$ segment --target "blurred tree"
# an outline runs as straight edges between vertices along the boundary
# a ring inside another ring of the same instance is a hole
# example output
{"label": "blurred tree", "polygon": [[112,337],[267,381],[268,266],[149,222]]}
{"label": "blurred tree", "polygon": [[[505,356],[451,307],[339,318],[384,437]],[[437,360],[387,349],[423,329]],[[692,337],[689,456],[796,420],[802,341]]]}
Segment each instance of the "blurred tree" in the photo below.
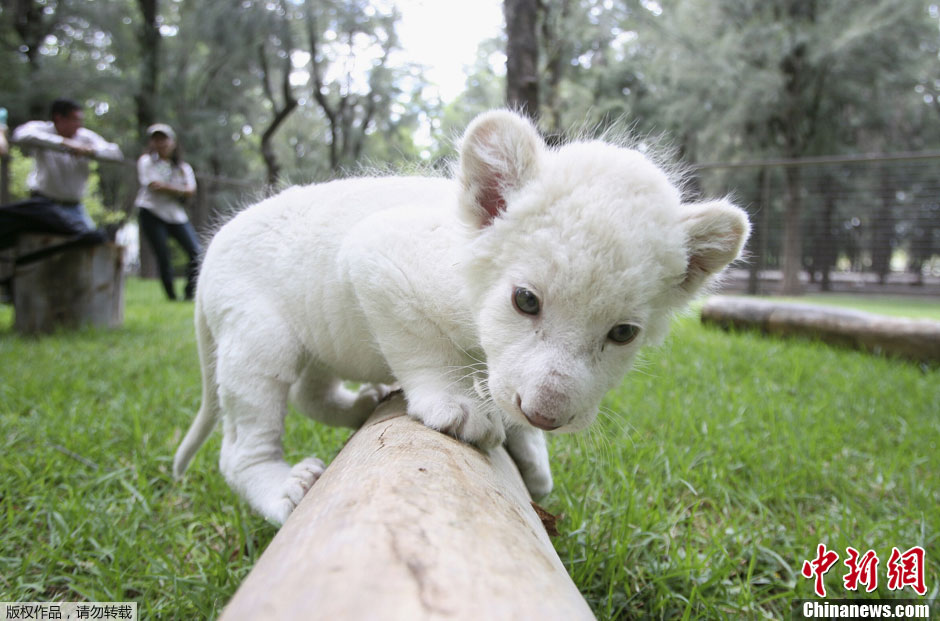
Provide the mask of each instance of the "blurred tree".
{"label": "blurred tree", "polygon": [[[46,114],[50,99],[67,95],[86,103],[88,126],[118,141],[130,157],[141,150],[140,129],[154,119],[175,126],[196,172],[238,178],[320,180],[365,159],[390,164],[451,154],[448,138],[458,135],[476,112],[504,104],[509,82],[525,83],[539,99],[540,128],[549,135],[612,123],[626,117],[637,135],[667,133],[677,144],[684,160],[714,161],[871,151],[923,150],[940,142],[939,8],[936,1],[677,0],[508,0],[504,7],[525,18],[528,59],[532,60],[531,37],[537,41],[536,83],[529,78],[506,80],[509,35],[483,44],[465,93],[442,109],[425,95],[420,68],[395,62],[397,14],[392,0],[246,0],[229,4],[178,0],[16,0],[0,4],[0,103],[9,109],[11,126]],[[812,178],[792,176],[782,197],[770,197],[764,215],[774,220],[763,240],[769,265],[779,265],[784,243],[776,225],[785,213],[793,216],[790,229],[813,233],[796,254],[809,269],[822,271],[835,261],[827,245],[884,266],[898,248],[909,248],[912,267],[927,262],[938,241],[933,219],[919,220],[912,214],[937,202],[928,187],[910,191],[902,202],[888,196],[878,173],[857,174],[837,165]],[[105,206],[132,199],[132,183],[117,168],[101,166],[99,187]],[[209,180],[202,184],[208,211],[239,201],[243,189]],[[860,208],[894,225],[878,236],[861,232],[868,223],[845,225]],[[780,179],[748,168],[733,175],[737,186],[762,188]],[[841,187],[867,187],[862,204],[844,205]],[[801,218],[801,210],[827,214],[828,224]],[[206,213],[194,215],[196,223],[210,220]]]}
{"label": "blurred tree", "polygon": [[394,24],[399,20],[398,10],[391,6],[386,12],[363,0],[319,2],[305,0],[305,24],[311,68],[310,83],[312,95],[326,117],[329,127],[329,155],[330,169],[336,171],[357,161],[362,154],[367,135],[374,131],[377,117],[390,120],[394,126],[404,111],[404,103],[410,99],[404,92],[409,87],[421,90],[409,68],[393,69],[388,63],[391,53],[400,47]]}
{"label": "blurred tree", "polygon": [[[295,97],[291,83],[292,67],[292,56],[295,50],[292,37],[290,15],[284,2],[278,2],[273,5],[273,16],[274,26],[269,36],[258,43],[258,58],[262,88],[272,113],[270,121],[264,129],[261,138],[261,152],[267,168],[267,182],[269,186],[274,186],[280,178],[280,166],[272,144],[272,139],[280,126],[299,104]],[[267,47],[272,47],[280,66],[277,70],[269,66]],[[280,82],[280,104],[273,83],[276,79]]]}
{"label": "blurred tree", "polygon": [[[25,62],[29,83],[35,82],[41,68],[40,46],[56,27],[59,16],[57,11],[58,7],[49,7],[37,0],[19,0],[15,2],[4,3],[3,12],[4,21],[7,26],[2,32],[2,43],[4,48],[11,52],[16,51]],[[48,103],[33,94],[27,101],[28,118],[40,118],[46,110]],[[15,75],[10,66],[4,73],[8,80]],[[10,103],[7,107],[13,107],[15,112],[15,104]]]}
{"label": "blurred tree", "polygon": [[142,141],[145,139],[146,128],[155,123],[158,106],[158,78],[160,71],[160,47],[161,37],[159,29],[157,7],[157,0],[136,0],[141,16],[138,28],[138,35],[141,67],[140,72],[139,88],[135,96],[137,115],[138,133]]}
{"label": "blurred tree", "polygon": [[623,120],[639,121],[647,115],[641,110],[645,92],[642,67],[644,52],[637,44],[636,1],[613,2],[602,0],[555,0],[544,3],[540,34],[540,92],[542,96],[542,127],[548,135],[562,134],[569,128],[602,130],[613,124],[622,124]]}
{"label": "blurred tree", "polygon": [[441,140],[435,157],[442,160],[454,155],[453,145],[475,116],[485,111],[505,105],[506,88],[504,75],[506,42],[504,37],[496,37],[484,41],[479,44],[474,64],[469,68],[465,90],[452,102],[446,105],[442,113],[440,131],[446,139]]}
{"label": "blurred tree", "polygon": [[161,118],[174,125],[186,151],[187,159],[197,171],[237,178],[256,177],[263,160],[259,161],[260,145],[250,121],[264,120],[269,115],[265,109],[258,63],[258,44],[269,36],[270,24],[268,13],[254,3],[223,4],[186,1],[168,4],[162,17],[167,33],[164,39],[165,58],[162,77]]}
{"label": "blurred tree", "polygon": [[[85,125],[120,144],[126,153],[129,145],[135,145],[133,106],[115,104],[128,101],[132,95],[133,84],[126,78],[129,64],[137,64],[137,54],[115,55],[114,49],[124,42],[117,33],[128,29],[135,6],[130,0],[122,0],[100,4],[70,0],[52,2],[21,0],[4,4],[0,11],[0,45],[11,53],[0,55],[0,102],[10,109],[10,125],[15,126],[30,119],[47,118],[49,105],[55,98],[68,97],[85,105]],[[104,205],[118,214],[103,219],[117,222],[125,218],[127,182],[118,166],[102,166],[92,177],[92,184],[98,188]],[[132,51],[136,45],[127,45]]]}
{"label": "blurred tree", "polygon": [[506,102],[509,107],[520,111],[537,121],[539,115],[539,56],[538,25],[540,10],[542,3],[538,0],[504,0],[503,4],[506,27],[507,42],[506,49]]}
{"label": "blurred tree", "polygon": [[[651,1],[555,0],[545,3],[540,33],[542,126],[549,134],[588,123],[605,126],[625,116],[639,136],[664,132],[674,141],[683,160],[704,161],[805,157],[813,155],[929,148],[940,140],[940,124],[927,119],[940,109],[940,66],[937,62],[940,7],[932,0],[903,3],[885,0],[862,3],[840,0],[823,3],[800,0],[678,0],[668,3]],[[797,290],[800,263],[826,265],[835,261],[822,247],[843,244],[834,236],[843,229],[841,220],[825,227],[810,222],[813,237],[805,238],[804,210],[826,210],[831,218],[839,218],[839,183],[826,184],[818,175],[844,179],[837,167],[806,180],[802,168],[790,167],[784,171],[783,200],[769,201],[783,216],[783,238],[773,226],[762,243],[785,263],[787,290]],[[850,181],[871,186],[871,211],[879,210],[880,233],[863,239],[882,273],[894,250],[904,243],[897,231],[913,234],[885,200],[874,199],[887,191],[870,176]],[[763,172],[753,168],[751,186],[765,186]],[[807,194],[807,188],[818,188],[820,198]],[[804,250],[803,238],[812,240]]]}
{"label": "blurred tree", "polygon": [[[929,35],[922,5],[884,0],[863,3],[841,0],[821,3],[798,0],[679,0],[648,20],[658,44],[650,77],[666,85],[661,100],[664,116],[672,127],[682,124],[685,150],[710,159],[770,156],[794,158],[859,149],[859,127],[877,127],[880,135],[897,121],[891,113],[903,100],[911,101],[917,64],[908,62],[910,54],[923,55],[918,47]],[[803,257],[802,224],[804,181],[799,166],[786,168],[783,251],[784,291],[791,294],[800,291],[799,272]],[[892,88],[873,90],[882,79],[892,81]]]}

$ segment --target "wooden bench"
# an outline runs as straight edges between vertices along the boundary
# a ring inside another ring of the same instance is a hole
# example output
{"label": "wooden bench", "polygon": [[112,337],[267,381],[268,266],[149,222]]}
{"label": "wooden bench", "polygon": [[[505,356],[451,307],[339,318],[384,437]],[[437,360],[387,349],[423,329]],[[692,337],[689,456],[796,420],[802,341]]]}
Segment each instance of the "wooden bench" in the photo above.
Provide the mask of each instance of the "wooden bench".
{"label": "wooden bench", "polygon": [[14,255],[12,281],[12,298],[14,309],[14,330],[24,334],[48,333],[60,328],[74,328],[86,325],[114,328],[123,325],[124,289],[124,247],[113,243],[80,243],[75,238],[42,234],[29,234],[20,237]]}

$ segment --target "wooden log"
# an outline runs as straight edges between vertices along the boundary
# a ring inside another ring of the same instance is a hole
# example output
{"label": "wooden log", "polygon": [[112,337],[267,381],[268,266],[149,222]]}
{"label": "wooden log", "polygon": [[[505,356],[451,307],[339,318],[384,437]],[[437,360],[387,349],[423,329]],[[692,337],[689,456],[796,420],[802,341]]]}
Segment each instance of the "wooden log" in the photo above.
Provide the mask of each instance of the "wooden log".
{"label": "wooden log", "polygon": [[[84,325],[90,325],[113,328],[123,324],[124,292],[123,247],[112,243],[99,244],[71,246],[32,262],[15,265],[13,282],[14,328],[19,332],[28,334],[50,332],[58,328],[73,328]],[[22,235],[17,243],[16,257],[23,257],[50,247],[69,242],[70,238],[51,235]]]}
{"label": "wooden log", "polygon": [[701,322],[715,324],[722,327],[755,328],[772,335],[814,337],[824,342],[931,363],[940,363],[940,322],[923,319],[910,319],[887,316],[854,310],[798,303],[785,303],[735,296],[714,296],[706,302],[701,311]]}
{"label": "wooden log", "polygon": [[354,435],[283,525],[223,612],[222,621],[290,619],[322,620],[523,619],[594,619],[592,612],[563,567],[532,504],[516,467],[503,447],[487,454],[430,429],[406,416],[404,399],[394,395]]}

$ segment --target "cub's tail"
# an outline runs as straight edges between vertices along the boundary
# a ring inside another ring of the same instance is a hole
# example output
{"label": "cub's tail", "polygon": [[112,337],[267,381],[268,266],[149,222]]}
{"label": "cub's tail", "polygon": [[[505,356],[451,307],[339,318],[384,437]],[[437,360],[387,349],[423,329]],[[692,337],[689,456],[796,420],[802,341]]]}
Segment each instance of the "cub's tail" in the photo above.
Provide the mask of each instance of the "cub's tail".
{"label": "cub's tail", "polygon": [[175,454],[173,465],[174,478],[180,479],[185,472],[193,456],[213,430],[219,413],[218,388],[216,381],[216,350],[215,343],[197,298],[195,313],[195,327],[202,378],[202,401],[200,409]]}

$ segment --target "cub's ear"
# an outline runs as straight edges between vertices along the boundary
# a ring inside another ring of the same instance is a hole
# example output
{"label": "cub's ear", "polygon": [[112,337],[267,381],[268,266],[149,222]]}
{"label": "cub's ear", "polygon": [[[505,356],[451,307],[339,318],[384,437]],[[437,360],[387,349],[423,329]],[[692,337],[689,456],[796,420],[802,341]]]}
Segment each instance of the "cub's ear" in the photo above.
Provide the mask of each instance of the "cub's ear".
{"label": "cub's ear", "polygon": [[544,143],[533,125],[526,119],[511,112],[500,110],[481,114],[468,126],[461,143],[459,170],[457,177],[460,187],[460,211],[462,220],[476,228],[485,228],[506,209],[507,195],[520,188],[537,174],[540,157],[544,149]]}
{"label": "cub's ear", "polygon": [[694,293],[712,276],[739,257],[742,249],[750,234],[750,225],[746,213],[726,200],[719,200],[700,204],[682,205],[686,212],[683,217],[688,249],[688,262],[685,279],[680,286],[688,293]]}

